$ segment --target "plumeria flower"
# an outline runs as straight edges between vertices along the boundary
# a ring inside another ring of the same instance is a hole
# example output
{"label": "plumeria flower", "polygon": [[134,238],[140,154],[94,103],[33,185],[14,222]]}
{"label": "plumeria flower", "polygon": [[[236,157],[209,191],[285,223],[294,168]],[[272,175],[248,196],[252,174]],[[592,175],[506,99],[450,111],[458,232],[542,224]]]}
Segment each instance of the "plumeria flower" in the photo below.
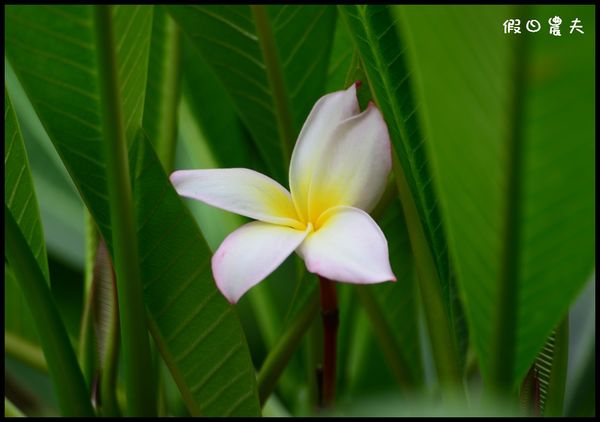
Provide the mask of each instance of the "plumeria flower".
{"label": "plumeria flower", "polygon": [[289,172],[290,192],[274,180],[253,170],[241,168],[190,170],[175,171],[170,178],[177,192],[182,196],[199,200],[213,206],[257,220],[242,226],[226,237],[212,258],[212,272],[218,288],[231,303],[236,303],[243,294],[270,274],[295,250],[303,259],[308,270],[330,280],[360,284],[368,284],[396,280],[389,262],[387,242],[382,231],[369,214],[383,193],[391,166],[391,148],[387,127],[379,110],[371,102],[365,111],[360,112],[356,92],[357,84],[353,84],[349,89],[327,94],[317,101],[304,124],[292,154]]}

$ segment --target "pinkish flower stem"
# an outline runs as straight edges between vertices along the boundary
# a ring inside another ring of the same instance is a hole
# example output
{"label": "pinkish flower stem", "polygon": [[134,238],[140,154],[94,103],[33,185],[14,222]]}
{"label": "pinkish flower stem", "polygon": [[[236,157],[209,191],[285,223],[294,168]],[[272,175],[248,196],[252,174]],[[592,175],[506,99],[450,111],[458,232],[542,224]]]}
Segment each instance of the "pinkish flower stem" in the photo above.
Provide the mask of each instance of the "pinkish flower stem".
{"label": "pinkish flower stem", "polygon": [[320,402],[325,407],[329,407],[333,402],[335,397],[336,375],[336,353],[337,333],[339,322],[339,314],[337,302],[335,283],[325,278],[320,277],[320,294],[321,312],[323,324],[324,342],[323,367],[322,375],[321,398]]}

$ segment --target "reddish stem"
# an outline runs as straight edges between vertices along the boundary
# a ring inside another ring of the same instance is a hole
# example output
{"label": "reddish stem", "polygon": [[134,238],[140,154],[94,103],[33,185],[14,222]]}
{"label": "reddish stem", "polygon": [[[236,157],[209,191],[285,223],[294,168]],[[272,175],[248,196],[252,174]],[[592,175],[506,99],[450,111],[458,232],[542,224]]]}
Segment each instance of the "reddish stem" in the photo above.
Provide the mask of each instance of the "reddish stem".
{"label": "reddish stem", "polygon": [[321,311],[323,324],[324,342],[323,368],[322,373],[321,403],[326,407],[330,406],[334,402],[336,379],[336,351],[337,333],[339,322],[339,316],[336,293],[335,283],[325,278],[320,277],[320,293]]}

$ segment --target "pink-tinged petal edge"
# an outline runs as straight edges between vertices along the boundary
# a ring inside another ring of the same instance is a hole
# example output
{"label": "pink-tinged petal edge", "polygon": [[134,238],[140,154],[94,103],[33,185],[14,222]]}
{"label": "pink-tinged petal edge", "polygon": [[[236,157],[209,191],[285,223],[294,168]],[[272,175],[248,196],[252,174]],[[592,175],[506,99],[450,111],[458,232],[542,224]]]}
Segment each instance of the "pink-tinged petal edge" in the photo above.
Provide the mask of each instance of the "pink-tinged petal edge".
{"label": "pink-tinged petal edge", "polygon": [[307,237],[298,249],[298,254],[302,256],[309,271],[331,280],[359,284],[370,284],[396,280],[390,265],[387,241],[383,233],[375,221],[364,211],[356,208],[340,206],[327,211],[321,218],[323,222],[321,226]]}
{"label": "pink-tinged petal edge", "polygon": [[213,275],[218,288],[231,304],[235,304],[244,293],[271,274],[300,244],[311,229],[309,226],[306,230],[298,230],[287,227],[260,222],[252,222],[242,226],[227,236],[214,254],[211,262]]}

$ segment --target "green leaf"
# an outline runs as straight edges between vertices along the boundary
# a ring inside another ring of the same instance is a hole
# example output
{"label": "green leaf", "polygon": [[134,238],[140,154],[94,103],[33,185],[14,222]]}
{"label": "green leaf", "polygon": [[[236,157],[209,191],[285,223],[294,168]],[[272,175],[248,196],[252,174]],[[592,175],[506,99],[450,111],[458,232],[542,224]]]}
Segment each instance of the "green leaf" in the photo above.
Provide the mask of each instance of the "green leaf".
{"label": "green leaf", "polygon": [[20,125],[28,156],[39,205],[48,255],[55,256],[68,263],[74,268],[81,267],[84,260],[83,235],[83,205],[75,187],[31,104],[8,61],[5,61],[5,82],[8,90],[11,94],[11,99]]}
{"label": "green leaf", "polygon": [[[200,132],[201,137],[196,136],[186,141],[193,148],[199,148],[203,145],[209,150],[205,152],[199,151],[192,156],[197,167],[248,167],[252,160],[260,160],[260,156],[251,141],[222,82],[200,53],[193,45],[188,37],[182,37],[183,51],[183,77],[182,86],[183,96],[181,106],[189,108],[189,116],[196,124]],[[261,162],[257,170],[265,171],[267,167]],[[222,141],[227,138],[227,142]]]}
{"label": "green leaf", "polygon": [[[178,161],[179,168],[249,167],[266,172],[264,163],[254,151],[247,134],[219,80],[200,54],[186,41],[184,45],[184,68],[183,95],[180,107],[180,139]],[[248,292],[237,305],[245,332],[251,337],[254,331],[259,331],[255,341],[262,343],[253,348],[255,365],[261,364],[260,348],[271,350],[281,334],[284,317],[287,313],[291,290],[290,281],[293,277],[296,261],[291,257],[263,282]],[[215,208],[194,200],[184,200],[196,218],[198,224],[212,251],[216,250],[225,237],[247,221],[244,217]],[[295,400],[297,395],[296,383],[300,380],[302,370],[297,359],[292,359],[279,381],[280,392],[284,400]],[[298,379],[292,380],[292,375]]]}
{"label": "green leaf", "polygon": [[375,395],[364,395],[358,398],[341,403],[338,407],[330,416],[345,417],[372,417],[386,418],[395,417],[455,417],[468,417],[472,418],[491,417],[522,417],[526,415],[503,400],[499,399],[489,400],[468,400],[463,397],[450,396],[444,400],[440,400],[438,396],[426,395],[415,397],[398,398],[397,393],[389,392]]}
{"label": "green leaf", "polygon": [[39,208],[35,192],[27,155],[22,136],[11,101],[5,85],[5,204],[15,217],[16,222],[26,239],[27,243],[35,258],[46,280],[49,280],[49,272],[42,226],[39,214]]}
{"label": "green leaf", "polygon": [[18,225],[15,218],[5,202],[4,230],[5,236],[5,257],[20,284],[36,327],[48,366],[50,374],[61,410],[65,416],[94,416],[90,403],[87,389],[64,325],[52,298],[47,277],[42,272],[36,259],[28,245],[27,240]]}
{"label": "green leaf", "polygon": [[269,6],[170,6],[169,11],[221,80],[232,99],[242,120],[250,132],[274,178],[285,183],[287,178],[287,167],[296,136],[315,101],[323,94],[329,53],[333,36],[335,13],[334,8],[323,6],[278,5]]}
{"label": "green leaf", "polygon": [[4,301],[5,305],[4,314],[4,323],[5,331],[4,335],[6,356],[10,356],[32,367],[47,373],[47,365],[43,354],[39,346],[40,340],[35,327],[33,319],[29,311],[28,306],[19,284],[9,266],[5,261],[4,278]]}
{"label": "green leaf", "polygon": [[[356,308],[358,296],[367,313],[372,331],[381,347],[389,368],[400,385],[406,389],[413,388],[422,382],[423,373],[417,327],[416,298],[414,265],[404,219],[399,202],[395,201],[396,191],[395,186],[390,179],[384,195],[370,215],[379,223],[388,240],[389,254],[393,270],[399,280],[397,284],[386,283],[370,286],[351,286],[349,290],[340,285],[340,313],[347,312],[342,320],[338,336],[338,343],[342,345],[340,349],[347,347],[359,351],[351,357],[362,357],[363,343],[372,341],[366,335],[362,335],[354,326],[363,320],[357,318]],[[365,74],[356,54],[348,28],[342,21],[337,26],[328,79],[329,91],[342,89],[357,80],[365,80]],[[348,355],[344,354],[338,357],[339,367],[347,370],[340,372],[341,378],[349,374],[351,385],[356,379],[355,374],[363,372],[374,378],[370,364],[374,355],[369,355],[367,359],[361,358],[349,360]],[[362,106],[372,99],[368,84],[363,84],[358,94]],[[371,385],[360,385],[361,388],[372,389]],[[360,364],[367,367],[358,368]],[[343,378],[341,384],[346,385]]]}
{"label": "green leaf", "polygon": [[[131,24],[131,16],[119,16],[118,9],[106,5],[96,7],[92,10],[96,41],[99,103],[105,160],[108,197],[112,232],[112,253],[117,280],[117,287],[124,366],[124,375],[127,398],[127,415],[132,416],[154,416],[157,412],[156,401],[155,378],[152,369],[152,361],[144,316],[145,312],[140,275],[138,250],[127,151],[127,131],[129,124],[124,125],[123,107],[127,105],[127,97],[121,98],[121,73],[135,71],[135,67],[122,71],[127,60],[121,62],[117,52],[123,47],[114,41],[121,39],[122,32],[115,34],[112,30],[123,31],[119,23],[122,20]],[[141,85],[142,89],[134,93],[134,97],[142,99],[145,86]],[[148,43],[139,46],[144,51]],[[145,73],[141,72],[137,77],[144,77]],[[145,31],[142,27],[140,31],[144,36]]]}
{"label": "green leaf", "polygon": [[330,60],[327,73],[327,92],[331,92],[339,90],[346,89],[348,84],[348,73],[354,70],[355,66],[352,66],[356,59],[355,50],[350,33],[346,25],[337,18]]}
{"label": "green leaf", "polygon": [[5,410],[4,411],[5,417],[25,417],[24,413],[17,407],[5,396],[4,403]]}
{"label": "green leaf", "polygon": [[[141,278],[145,288],[144,298],[151,317],[148,323],[164,357],[174,375],[191,411],[196,414],[217,415],[227,414],[257,415],[259,411],[254,374],[244,337],[233,310],[219,294],[210,276],[209,251],[195,225],[170,184],[150,146],[144,144],[144,149],[133,160],[130,166],[138,176],[135,187]],[[97,80],[88,76],[97,74],[96,48],[92,9],[84,6],[46,7],[41,10],[37,7],[13,6],[7,8],[6,28],[7,52],[14,68],[109,247],[112,251],[105,154],[102,142],[102,125]],[[116,6],[114,17],[117,62],[121,64],[119,74],[126,138],[131,142],[131,131],[140,129],[152,10],[147,7]]]}
{"label": "green leaf", "polygon": [[[216,98],[214,106],[222,110],[222,114],[216,114],[211,109],[201,108],[205,113],[192,113],[192,108],[186,99],[193,93],[184,91],[180,112],[180,124],[179,163],[185,168],[214,168],[231,165],[233,161],[241,160],[241,154],[222,155],[229,147],[221,148],[222,132],[214,130],[219,126],[230,135],[242,135],[236,116],[228,113],[232,110],[226,107],[230,102],[224,98]],[[258,327],[264,348],[271,350],[281,334],[282,323],[289,320],[286,306],[290,291],[289,282],[292,277],[294,260],[288,259],[264,281],[247,293],[237,305],[244,329],[248,336]],[[216,250],[225,237],[246,222],[245,218],[193,200],[184,199],[185,203],[193,215],[212,252]],[[290,378],[298,368],[293,359],[279,380],[282,393],[290,400],[296,396],[295,383]],[[198,100],[195,106],[207,102]],[[243,166],[246,161],[242,160],[238,166]],[[207,114],[212,118],[201,118]],[[257,365],[261,362],[255,359]],[[232,124],[226,126],[227,121]],[[232,137],[232,143],[236,143]]]}
{"label": "green leaf", "polygon": [[[196,115],[192,112],[192,108],[187,100],[188,94],[184,92],[180,103],[179,120],[179,127],[180,141],[178,145],[178,165],[184,168],[217,168],[221,166],[216,157],[207,137],[207,130],[202,121],[196,120]],[[198,201],[186,200],[186,204],[196,218],[200,229],[212,251],[215,251],[227,235],[245,222],[244,218],[238,215],[221,210]]]}
{"label": "green leaf", "polygon": [[175,23],[167,13],[164,6],[156,5],[154,9],[152,25],[152,33],[148,66],[148,82],[146,88],[146,97],[144,103],[143,126],[155,148],[164,167],[169,171],[173,168],[177,130],[177,113],[179,100],[181,64],[181,37],[179,29]]}
{"label": "green leaf", "polygon": [[355,397],[373,391],[374,388],[380,391],[389,388],[396,383],[392,376],[389,366],[385,361],[385,357],[372,330],[372,323],[366,310],[366,306],[355,306],[361,304],[356,294],[351,296],[352,300],[348,305],[344,304],[342,294],[355,286],[346,286],[340,285],[340,313],[345,316],[343,321],[347,321],[352,327],[346,327],[340,334],[340,340],[348,350],[340,361],[340,377],[344,382],[339,398],[343,401],[344,393],[349,397]]}
{"label": "green leaf", "polygon": [[240,415],[255,416],[260,415],[255,376],[243,332],[233,307],[219,294],[210,272],[210,251],[193,218],[173,188],[148,142],[142,138],[131,148],[134,152],[131,167],[135,177],[134,190],[137,215],[142,277],[144,281],[146,303],[151,318],[150,327],[159,349],[171,371],[191,413],[212,416]]}
{"label": "green leaf", "polygon": [[399,201],[395,201],[388,209],[379,223],[388,241],[390,262],[397,279],[397,283],[385,283],[369,286],[357,286],[359,296],[371,320],[371,328],[380,344],[392,373],[401,386],[405,389],[416,389],[422,384],[423,376],[423,367],[419,342],[416,282],[414,264],[402,211]]}
{"label": "green leaf", "polygon": [[[39,210],[25,147],[11,101],[5,86],[5,202],[17,217],[17,223],[22,231],[26,234],[29,248],[36,253],[36,260],[39,266],[43,269],[44,277],[49,280],[48,266],[42,227],[39,215]],[[4,285],[5,299],[5,329],[37,344],[39,340],[19,285],[9,267],[5,263],[5,281]]]}
{"label": "green leaf", "polygon": [[313,293],[309,299],[304,302],[304,307],[293,319],[288,325],[283,333],[271,350],[258,375],[259,393],[261,404],[264,404],[274,388],[278,378],[281,376],[292,355],[299,344],[311,323],[315,318],[318,312],[319,304],[317,296],[316,289],[313,289]]}
{"label": "green leaf", "polygon": [[[560,15],[566,22],[578,17],[584,22],[593,23],[593,7],[553,7],[517,11],[501,7],[479,8],[403,8],[403,26],[410,35],[415,68],[419,69],[421,92],[419,97],[427,114],[427,139],[434,158],[441,203],[445,213],[452,254],[462,291],[470,328],[485,381],[512,389],[522,380],[553,329],[565,315],[569,306],[592,271],[594,263],[594,105],[593,26],[589,25],[585,34],[565,34],[560,38],[542,34],[524,34],[525,52],[518,56],[514,39],[497,30],[508,16],[520,14],[526,18]],[[512,298],[501,305],[500,294],[508,290]],[[499,327],[507,336],[501,343]]]}
{"label": "green leaf", "polygon": [[[42,349],[25,339],[8,331],[5,329],[4,335],[5,347],[5,355],[18,360],[41,372],[48,373],[48,368]],[[28,313],[28,309],[23,311]]]}
{"label": "green leaf", "polygon": [[406,47],[396,32],[395,24],[388,6],[342,6],[339,11],[349,29],[362,61],[374,99],[385,117],[397,158],[394,164],[395,175],[414,253],[419,280],[439,375],[443,383],[449,382],[458,383],[466,351],[466,335],[462,313],[456,290],[456,285],[448,255],[448,247],[436,191],[425,139],[419,125],[419,113],[412,93],[410,72],[406,62]]}
{"label": "green leaf", "polygon": [[[41,9],[27,6],[15,6],[7,9],[7,51],[14,69],[88,206],[108,244],[115,247],[114,252],[119,284],[119,299],[125,311],[121,319],[124,342],[125,370],[130,412],[142,412],[153,405],[150,384],[144,380],[151,373],[143,368],[149,365],[148,343],[144,327],[141,287],[137,278],[135,239],[127,233],[127,228],[134,229],[127,221],[131,216],[127,199],[127,185],[119,181],[128,170],[122,166],[126,142],[140,126],[143,103],[152,8],[146,7],[118,7],[109,10],[110,16],[106,21],[95,22],[94,7],[78,6],[54,6]],[[112,237],[123,240],[112,245]],[[109,203],[108,198],[117,196],[118,200]]]}
{"label": "green leaf", "polygon": [[78,359],[88,386],[92,385],[94,374],[98,365],[98,361],[93,330],[92,316],[92,287],[94,280],[94,269],[100,236],[95,223],[90,213],[86,209],[85,214],[85,255],[84,278],[84,285],[83,294],[84,302],[81,319],[79,335]]}
{"label": "green leaf", "polygon": [[[110,218],[107,199],[105,156],[101,143],[102,135],[98,86],[95,29],[92,19],[92,8],[88,6],[52,6],[44,7],[12,5],[6,8],[6,51],[11,64],[76,185],[99,227],[108,245],[112,245]],[[122,6],[115,9],[115,32],[121,84],[121,97],[123,101],[123,117],[129,143],[141,122],[152,9],[144,6]]]}

